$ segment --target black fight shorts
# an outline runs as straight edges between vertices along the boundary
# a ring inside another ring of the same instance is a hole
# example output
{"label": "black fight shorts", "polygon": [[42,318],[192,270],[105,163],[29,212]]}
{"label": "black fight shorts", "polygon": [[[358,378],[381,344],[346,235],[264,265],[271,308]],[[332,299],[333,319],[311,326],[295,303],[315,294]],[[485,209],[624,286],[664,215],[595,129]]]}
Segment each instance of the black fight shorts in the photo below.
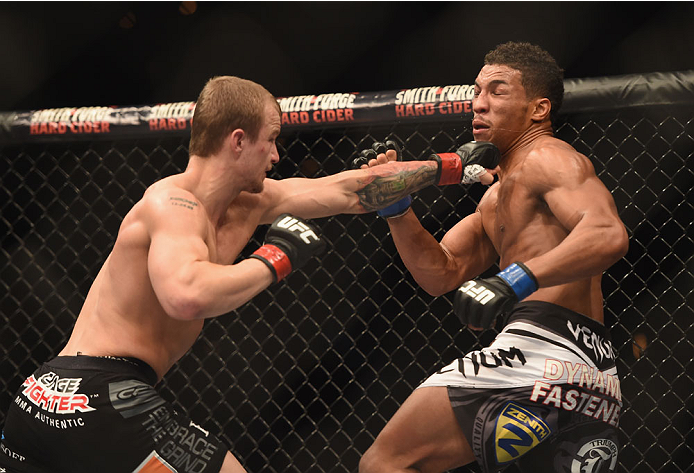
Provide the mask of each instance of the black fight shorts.
{"label": "black fight shorts", "polygon": [[618,421],[622,403],[620,385],[615,364],[615,354],[606,329],[603,325],[587,317],[553,304],[539,301],[520,302],[509,316],[507,324],[490,346],[457,359],[427,379],[420,387],[447,386],[450,400],[455,414],[483,472],[499,472],[514,463],[524,472],[589,473],[606,473],[615,470],[618,452]]}
{"label": "black fight shorts", "polygon": [[172,406],[161,398],[153,388],[157,377],[151,367],[138,359],[129,358],[76,356],[72,357],[58,357],[46,363],[24,381],[13,400],[6,417],[1,443],[0,464],[7,472],[48,473],[219,473],[227,450],[219,439],[174,410]]}

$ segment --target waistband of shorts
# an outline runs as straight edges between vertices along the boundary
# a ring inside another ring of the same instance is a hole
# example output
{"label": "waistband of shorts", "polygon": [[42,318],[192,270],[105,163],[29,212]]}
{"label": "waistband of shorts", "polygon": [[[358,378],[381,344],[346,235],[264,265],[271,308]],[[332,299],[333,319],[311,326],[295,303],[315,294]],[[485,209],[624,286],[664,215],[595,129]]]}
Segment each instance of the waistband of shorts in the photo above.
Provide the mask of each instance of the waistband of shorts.
{"label": "waistband of shorts", "polygon": [[567,320],[575,327],[586,327],[597,335],[607,340],[610,340],[609,330],[601,323],[584,315],[553,303],[541,301],[524,301],[517,304],[509,314],[505,325],[518,321],[526,321],[531,323],[565,335],[570,338],[571,333],[567,326]]}
{"label": "waistband of shorts", "polygon": [[78,355],[76,356],[59,356],[45,363],[46,366],[63,369],[92,370],[112,372],[132,376],[154,386],[158,380],[158,376],[152,367],[145,362],[137,358],[131,357],[107,356],[96,356]]}

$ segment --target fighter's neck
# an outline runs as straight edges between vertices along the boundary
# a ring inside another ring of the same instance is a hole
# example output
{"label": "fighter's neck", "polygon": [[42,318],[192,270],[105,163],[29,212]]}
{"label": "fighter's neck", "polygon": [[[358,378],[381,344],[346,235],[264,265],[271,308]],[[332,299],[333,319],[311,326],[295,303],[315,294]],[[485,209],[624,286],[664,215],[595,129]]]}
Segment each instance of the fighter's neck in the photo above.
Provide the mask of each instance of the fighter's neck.
{"label": "fighter's neck", "polygon": [[520,157],[524,156],[528,152],[529,148],[537,144],[538,140],[543,140],[547,138],[552,138],[554,135],[551,127],[534,127],[528,129],[512,142],[506,150],[502,150],[502,156],[500,166],[503,169],[510,166]]}
{"label": "fighter's neck", "polygon": [[214,224],[218,223],[224,216],[231,203],[241,193],[241,188],[235,181],[235,174],[230,166],[224,164],[224,160],[191,157],[187,168],[180,176],[183,184],[203,205]]}

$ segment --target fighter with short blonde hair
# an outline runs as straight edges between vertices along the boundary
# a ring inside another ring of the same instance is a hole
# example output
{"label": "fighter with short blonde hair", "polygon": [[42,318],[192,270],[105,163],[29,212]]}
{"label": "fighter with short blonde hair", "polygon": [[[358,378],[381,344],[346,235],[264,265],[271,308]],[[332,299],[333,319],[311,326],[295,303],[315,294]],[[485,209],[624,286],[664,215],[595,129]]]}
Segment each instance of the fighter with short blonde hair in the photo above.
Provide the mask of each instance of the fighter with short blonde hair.
{"label": "fighter with short blonde hair", "polygon": [[[457,155],[450,158],[462,166],[442,173],[437,161],[394,163],[376,169],[352,170],[321,178],[266,179],[266,174],[279,159],[276,143],[281,127],[280,109],[275,98],[260,85],[235,77],[212,78],[201,92],[193,118],[189,162],[184,172],[164,178],[150,186],[122,221],[113,249],[93,282],[67,344],[55,358],[44,363],[21,386],[6,418],[0,453],[0,465],[10,472],[120,473],[151,472],[241,473],[245,470],[218,437],[175,410],[155,392],[154,386],[189,349],[202,331],[204,320],[231,312],[268,287],[284,278],[324,248],[318,230],[302,219],[323,217],[340,213],[362,213],[382,208],[425,186],[438,183],[441,175],[450,183],[458,179],[465,163]],[[260,224],[270,224],[264,244],[247,259],[235,261]]]}

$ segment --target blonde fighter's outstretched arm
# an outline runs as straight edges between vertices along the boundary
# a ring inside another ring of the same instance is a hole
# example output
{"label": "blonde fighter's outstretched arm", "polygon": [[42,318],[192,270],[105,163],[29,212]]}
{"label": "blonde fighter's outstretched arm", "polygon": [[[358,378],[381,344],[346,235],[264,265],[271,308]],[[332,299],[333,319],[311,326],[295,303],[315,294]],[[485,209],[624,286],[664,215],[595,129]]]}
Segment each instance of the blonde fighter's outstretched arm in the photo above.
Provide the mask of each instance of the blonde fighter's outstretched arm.
{"label": "blonde fighter's outstretched arm", "polygon": [[358,170],[345,171],[334,175],[316,179],[306,179],[296,178],[279,181],[266,180],[264,203],[265,213],[260,223],[267,223],[280,214],[286,212],[306,218],[323,217],[343,213],[355,214],[379,210],[398,202],[410,194],[430,185],[445,185],[469,182],[471,169],[483,169],[482,165],[494,168],[500,158],[497,148],[490,143],[471,142],[462,146],[454,153],[433,154],[430,160],[397,162],[398,152],[392,149],[380,154],[367,165]]}
{"label": "blonde fighter's outstretched arm", "polygon": [[438,164],[434,161],[413,161],[411,162],[395,162],[369,169],[344,171],[330,176],[312,179],[300,178],[290,178],[277,181],[266,179],[264,192],[266,201],[265,210],[261,223],[268,223],[281,213],[290,213],[305,218],[319,218],[339,214],[358,214],[374,211],[387,206],[410,194],[435,183]]}

